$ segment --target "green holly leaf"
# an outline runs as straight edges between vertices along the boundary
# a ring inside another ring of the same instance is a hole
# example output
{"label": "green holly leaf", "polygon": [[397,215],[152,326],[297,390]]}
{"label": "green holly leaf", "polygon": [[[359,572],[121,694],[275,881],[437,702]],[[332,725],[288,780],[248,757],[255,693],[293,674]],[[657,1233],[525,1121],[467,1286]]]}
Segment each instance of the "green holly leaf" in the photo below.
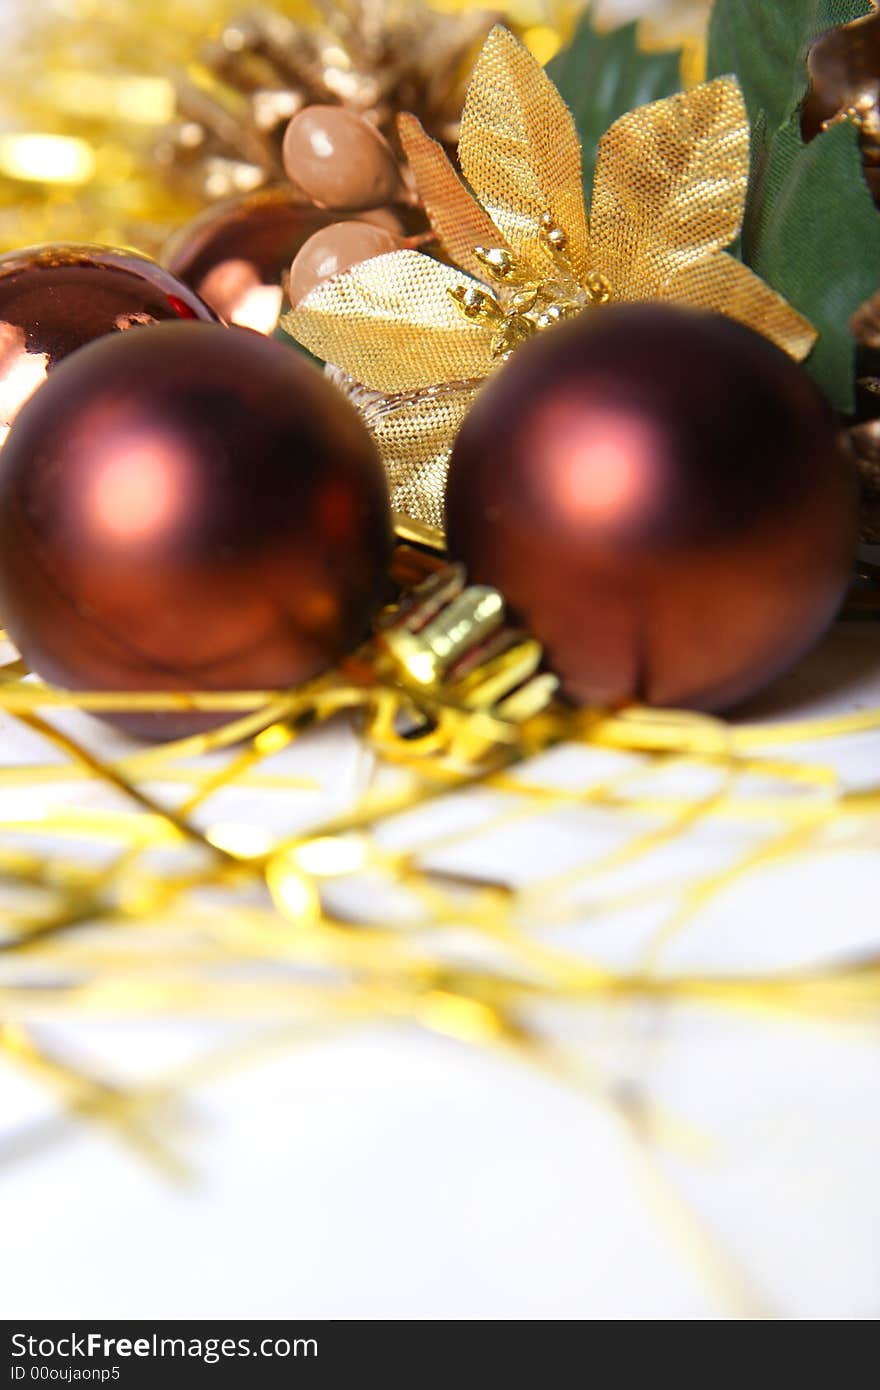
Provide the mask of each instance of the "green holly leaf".
{"label": "green holly leaf", "polygon": [[821,336],[806,365],[839,412],[851,413],[854,405],[855,345],[847,325],[851,313],[876,291],[880,277],[880,219],[863,176],[858,130],[850,123],[839,123],[806,145],[801,139],[797,112],[770,142],[754,168],[743,233],[743,260],[813,323]]}
{"label": "green holly leaf", "polygon": [[738,77],[752,122],[763,112],[770,133],[783,125],[802,100],[808,81],[805,60],[809,47],[820,33],[862,17],[872,11],[870,0],[715,0],[710,21],[707,58],[707,77],[733,73]]}
{"label": "green holly leaf", "polygon": [[589,207],[599,139],[616,119],[638,106],[669,96],[682,89],[680,49],[648,53],[639,48],[636,22],[603,33],[597,32],[588,13],[581,20],[570,44],[551,61],[546,70],[573,113],[584,152],[584,185]]}

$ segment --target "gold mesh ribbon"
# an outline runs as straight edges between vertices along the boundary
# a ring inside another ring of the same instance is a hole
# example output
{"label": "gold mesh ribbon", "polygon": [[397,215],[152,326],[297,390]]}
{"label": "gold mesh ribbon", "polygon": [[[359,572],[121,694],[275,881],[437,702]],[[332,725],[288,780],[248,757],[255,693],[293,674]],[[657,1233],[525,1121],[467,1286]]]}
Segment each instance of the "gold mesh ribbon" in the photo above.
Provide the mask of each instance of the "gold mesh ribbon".
{"label": "gold mesh ribbon", "polygon": [[[360,412],[380,451],[386,469],[391,507],[397,517],[407,519],[429,529],[419,538],[439,548],[442,542],[444,520],[442,504],[449,458],[449,440],[457,434],[479,390],[479,382],[469,382],[390,397],[377,392],[369,392],[344,373],[333,371],[331,376]],[[418,439],[418,449],[414,456],[413,439]]]}
{"label": "gold mesh ribbon", "polygon": [[600,143],[589,224],[584,213],[580,148],[573,119],[543,69],[507,30],[497,26],[488,38],[471,80],[462,123],[460,158],[468,186],[462,183],[443,152],[410,116],[401,119],[400,136],[439,243],[461,272],[424,254],[406,250],[377,258],[319,286],[285,318],[286,330],[365,389],[366,415],[386,462],[397,506],[417,521],[442,526],[445,475],[455,435],[477,387],[498,369],[511,347],[554,321],[610,301],[664,300],[728,315],[767,337],[798,360],[809,352],[817,336],[809,324],[747,268],[724,253],[740,231],[748,177],[749,126],[737,80],[722,78],[631,112],[614,124]]}

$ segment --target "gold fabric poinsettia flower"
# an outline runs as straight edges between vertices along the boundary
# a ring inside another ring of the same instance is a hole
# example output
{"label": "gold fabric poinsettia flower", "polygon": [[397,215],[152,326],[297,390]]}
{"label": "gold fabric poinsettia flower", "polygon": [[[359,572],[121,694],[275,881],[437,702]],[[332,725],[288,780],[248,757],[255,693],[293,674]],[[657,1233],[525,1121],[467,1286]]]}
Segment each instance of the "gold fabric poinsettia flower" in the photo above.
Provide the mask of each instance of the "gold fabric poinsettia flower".
{"label": "gold fabric poinsettia flower", "polygon": [[757,276],[723,250],[738,236],[743,216],[749,168],[749,124],[737,80],[724,77],[629,113],[615,123],[600,142],[589,221],[584,202],[581,151],[572,115],[543,69],[508,31],[498,26],[490,33],[473,74],[464,108],[459,156],[467,188],[442,150],[410,115],[400,118],[400,135],[424,206],[449,265],[419,251],[402,250],[376,257],[316,287],[283,321],[287,331],[333,368],[372,430],[387,466],[394,509],[434,529],[442,529],[445,476],[455,435],[483,383],[527,339],[574,315],[617,301],[664,300],[727,314],[763,334],[799,360],[808,354],[817,336],[811,326]]}

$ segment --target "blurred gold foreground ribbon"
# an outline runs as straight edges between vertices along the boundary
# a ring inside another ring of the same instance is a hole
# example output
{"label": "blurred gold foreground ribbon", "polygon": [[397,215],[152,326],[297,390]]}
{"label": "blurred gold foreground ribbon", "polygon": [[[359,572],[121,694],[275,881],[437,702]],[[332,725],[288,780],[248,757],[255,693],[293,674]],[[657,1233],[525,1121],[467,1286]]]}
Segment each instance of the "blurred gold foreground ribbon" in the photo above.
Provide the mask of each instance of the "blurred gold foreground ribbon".
{"label": "blurred gold foreground ribbon", "polygon": [[[760,974],[691,974],[668,966],[666,949],[718,899],[750,876],[783,865],[793,875],[805,856],[878,851],[880,784],[849,792],[817,750],[880,732],[880,710],[791,724],[731,726],[705,716],[635,709],[616,714],[554,706],[517,725],[388,676],[365,679],[357,661],[301,690],[217,695],[70,695],[41,686],[13,659],[0,672],[3,748],[14,749],[16,723],[43,743],[46,757],[0,760],[2,917],[0,928],[0,1054],[50,1090],[67,1115],[97,1125],[175,1179],[189,1172],[175,1140],[174,1112],[187,1089],[268,1052],[369,1025],[401,1023],[507,1055],[608,1108],[659,1192],[663,1215],[734,1312],[762,1313],[753,1290],[664,1185],[651,1156],[660,1147],[695,1156],[703,1139],[632,1086],[622,1092],[552,1020],[552,1010],[602,1011],[616,1002],[711,1008],[851,1024],[875,1022],[880,1004],[880,955]],[[108,1060],[82,1062],[75,1043],[76,1024],[103,1020],[190,1020],[222,1026],[221,1040],[170,1071],[135,1085]],[[616,842],[598,856],[587,840],[580,860],[517,880],[503,872],[450,867],[450,856],[527,826],[532,834],[584,809],[613,820]],[[364,739],[361,767],[346,806],[304,827],[301,799],[316,787],[287,762],[302,735],[341,718],[354,719]],[[225,708],[234,720],[226,728],[174,744],[107,753],[97,725],[70,722],[70,712],[144,709]],[[658,906],[657,925],[631,969],[617,971],[564,943],[566,925],[620,918],[641,902]],[[749,831],[741,852],[724,868],[663,870],[663,852],[712,825]],[[408,818],[461,793],[488,798],[481,819],[457,815],[397,836]],[[54,1133],[0,1140],[0,1162],[29,1155]],[[659,865],[656,881],[624,887],[619,873]],[[571,760],[562,779],[554,771],[553,750],[563,746]],[[690,772],[697,784],[676,788],[676,775]],[[414,709],[423,717],[420,736],[413,737]]]}

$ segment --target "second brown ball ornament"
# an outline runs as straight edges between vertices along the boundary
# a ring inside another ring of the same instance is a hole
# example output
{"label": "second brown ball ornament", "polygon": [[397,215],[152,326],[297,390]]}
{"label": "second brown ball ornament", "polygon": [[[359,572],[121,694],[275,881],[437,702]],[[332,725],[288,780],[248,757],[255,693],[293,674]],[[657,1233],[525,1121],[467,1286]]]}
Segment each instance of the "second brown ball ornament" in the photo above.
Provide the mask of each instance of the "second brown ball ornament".
{"label": "second brown ball ornament", "polygon": [[855,481],[834,417],[805,372],[767,342],[730,320],[659,305],[616,305],[594,310],[524,346],[482,394],[457,438],[447,486],[447,529],[451,555],[466,562],[471,580],[496,586],[539,641],[568,693],[580,702],[613,705],[635,701],[708,710],[726,709],[759,691],[802,655],[832,620],[846,587],[855,543]]}

